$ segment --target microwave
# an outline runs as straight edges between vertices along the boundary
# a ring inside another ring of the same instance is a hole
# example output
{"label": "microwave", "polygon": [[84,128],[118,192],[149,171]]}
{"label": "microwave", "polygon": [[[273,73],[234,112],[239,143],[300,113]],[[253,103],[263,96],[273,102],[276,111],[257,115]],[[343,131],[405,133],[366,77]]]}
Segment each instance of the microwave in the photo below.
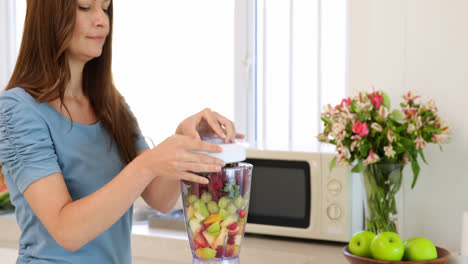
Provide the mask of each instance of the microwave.
{"label": "microwave", "polygon": [[248,149],[246,162],[253,165],[249,208],[246,229],[246,233],[343,242],[348,242],[353,234],[364,229],[364,203],[361,183],[359,175],[350,173],[349,167],[336,165],[331,172],[329,167],[334,155],[330,153],[320,153],[258,150]]}

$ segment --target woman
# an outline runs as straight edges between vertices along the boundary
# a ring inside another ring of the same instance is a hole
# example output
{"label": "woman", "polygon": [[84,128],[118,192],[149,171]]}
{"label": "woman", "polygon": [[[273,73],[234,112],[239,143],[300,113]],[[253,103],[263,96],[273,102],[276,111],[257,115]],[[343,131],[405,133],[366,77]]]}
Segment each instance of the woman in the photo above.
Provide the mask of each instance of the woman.
{"label": "woman", "polygon": [[112,0],[52,0],[44,1],[28,0],[24,34],[16,67],[5,92],[0,95],[0,164],[14,204],[18,223],[22,231],[20,239],[18,263],[131,263],[130,241],[132,220],[132,204],[141,195],[150,206],[162,212],[169,212],[180,195],[180,179],[206,184],[208,180],[191,173],[220,171],[223,161],[192,151],[220,152],[219,146],[200,141],[200,133],[214,133],[230,141],[237,136],[233,124],[226,118],[208,109],[187,118],[178,127],[175,134],[154,148],[149,150],[141,134],[136,121],[125,102],[113,85],[111,73]]}

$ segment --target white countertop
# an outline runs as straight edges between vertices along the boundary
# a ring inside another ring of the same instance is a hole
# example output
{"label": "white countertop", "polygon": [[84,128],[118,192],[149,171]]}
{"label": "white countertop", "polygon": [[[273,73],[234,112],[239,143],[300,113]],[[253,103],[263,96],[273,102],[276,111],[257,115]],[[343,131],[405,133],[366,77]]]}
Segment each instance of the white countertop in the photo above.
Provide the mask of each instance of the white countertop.
{"label": "white countertop", "polygon": [[[264,263],[273,264],[314,264],[318,263],[335,264],[348,264],[341,252],[344,244],[319,241],[313,241],[271,237],[263,236],[256,236],[247,234],[243,240],[240,258],[242,264],[260,264]],[[192,263],[192,258],[187,238],[185,233],[180,231],[156,229],[149,228],[147,224],[141,223],[134,225],[132,235],[132,252],[134,264],[185,264]],[[20,232],[15,220],[14,215],[4,215],[0,217],[0,258],[3,264],[11,264],[15,263]],[[468,258],[464,258],[453,256],[448,264],[468,264]]]}

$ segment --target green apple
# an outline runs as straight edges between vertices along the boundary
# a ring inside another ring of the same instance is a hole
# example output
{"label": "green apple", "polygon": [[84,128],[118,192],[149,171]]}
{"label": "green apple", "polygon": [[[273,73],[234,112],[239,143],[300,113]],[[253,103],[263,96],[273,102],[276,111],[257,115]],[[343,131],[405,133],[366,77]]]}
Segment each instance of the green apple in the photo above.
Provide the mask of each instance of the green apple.
{"label": "green apple", "polygon": [[404,254],[405,248],[404,244],[400,237],[396,233],[392,232],[382,232],[375,237],[372,241],[370,247],[370,251],[374,259],[390,261],[401,261]]}
{"label": "green apple", "polygon": [[421,261],[432,260],[437,259],[438,255],[437,256],[437,251],[433,243],[429,239],[421,237],[412,238],[405,241],[405,248],[404,259],[411,261]]}
{"label": "green apple", "polygon": [[375,233],[368,231],[362,231],[354,234],[351,239],[349,243],[349,249],[352,254],[363,257],[370,258],[372,257],[370,251],[370,245],[373,239],[376,235]]}

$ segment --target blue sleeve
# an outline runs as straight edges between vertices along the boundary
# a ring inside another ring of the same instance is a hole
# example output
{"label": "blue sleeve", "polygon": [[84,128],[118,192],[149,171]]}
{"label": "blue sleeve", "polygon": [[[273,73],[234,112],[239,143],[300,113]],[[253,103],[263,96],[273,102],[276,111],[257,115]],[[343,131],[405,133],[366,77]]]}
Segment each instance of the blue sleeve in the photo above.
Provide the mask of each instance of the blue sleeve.
{"label": "blue sleeve", "polygon": [[137,122],[136,123],[136,127],[138,136],[137,137],[135,140],[135,144],[136,152],[138,152],[145,149],[149,149],[149,147],[146,141],[144,136],[142,134]]}
{"label": "blue sleeve", "polygon": [[29,102],[16,97],[4,95],[0,97],[0,164],[6,177],[10,177],[22,194],[27,187],[35,181],[57,172],[61,171],[58,164],[54,146],[52,142],[47,124]]}

